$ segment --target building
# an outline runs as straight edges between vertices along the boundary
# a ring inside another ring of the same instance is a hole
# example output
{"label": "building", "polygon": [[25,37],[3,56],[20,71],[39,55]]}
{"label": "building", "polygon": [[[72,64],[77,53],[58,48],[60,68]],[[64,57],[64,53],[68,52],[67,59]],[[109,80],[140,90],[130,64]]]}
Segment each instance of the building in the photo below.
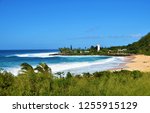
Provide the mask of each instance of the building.
{"label": "building", "polygon": [[97,51],[100,51],[100,44],[97,44]]}

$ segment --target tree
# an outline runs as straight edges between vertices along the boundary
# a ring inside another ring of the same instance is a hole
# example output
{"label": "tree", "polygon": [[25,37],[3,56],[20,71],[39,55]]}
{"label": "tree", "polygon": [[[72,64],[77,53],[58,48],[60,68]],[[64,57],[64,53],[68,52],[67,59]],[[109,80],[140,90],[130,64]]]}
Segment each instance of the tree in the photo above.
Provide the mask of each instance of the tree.
{"label": "tree", "polygon": [[36,85],[37,79],[36,74],[33,67],[27,63],[22,63],[21,66],[20,75],[27,76],[27,77],[29,80],[30,85],[29,83],[30,87],[30,91],[32,93],[29,95],[38,95],[38,93]]}
{"label": "tree", "polygon": [[21,74],[28,75],[34,75],[35,74],[34,69],[32,66],[27,63],[22,63],[21,66],[21,72],[20,70]]}
{"label": "tree", "polygon": [[53,77],[51,69],[46,63],[40,63],[34,70],[38,71],[37,72],[37,76],[38,74],[40,79],[39,78],[38,83],[40,83],[39,90],[40,95],[50,95],[51,92],[53,88],[52,86],[53,84]]}
{"label": "tree", "polygon": [[69,71],[66,76],[67,80],[68,79],[72,78],[72,75]]}
{"label": "tree", "polygon": [[62,78],[63,75],[64,77],[64,72],[56,72],[58,73],[54,73],[56,74],[60,77],[58,78]]}
{"label": "tree", "polygon": [[50,76],[48,75],[52,76],[52,72],[50,67],[45,63],[41,63],[33,70],[37,70],[39,74],[40,73],[41,73],[46,76]]}

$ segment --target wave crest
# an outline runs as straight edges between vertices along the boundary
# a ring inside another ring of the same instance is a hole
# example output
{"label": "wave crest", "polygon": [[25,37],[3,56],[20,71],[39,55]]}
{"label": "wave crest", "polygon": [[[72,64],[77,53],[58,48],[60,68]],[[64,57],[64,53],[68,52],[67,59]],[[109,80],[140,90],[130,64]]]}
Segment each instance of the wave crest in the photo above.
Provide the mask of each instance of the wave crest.
{"label": "wave crest", "polygon": [[49,53],[31,53],[21,54],[17,54],[6,56],[9,57],[15,56],[18,57],[31,57],[38,58],[42,58],[55,57],[51,55],[56,54],[58,54],[58,52],[51,52]]}

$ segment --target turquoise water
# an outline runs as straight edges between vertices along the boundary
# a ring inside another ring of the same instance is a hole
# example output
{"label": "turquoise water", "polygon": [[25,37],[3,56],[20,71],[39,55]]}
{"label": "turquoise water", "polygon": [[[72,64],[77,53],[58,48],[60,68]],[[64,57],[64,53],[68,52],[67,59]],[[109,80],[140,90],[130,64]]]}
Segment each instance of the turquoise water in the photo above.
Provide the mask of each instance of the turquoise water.
{"label": "turquoise water", "polygon": [[124,58],[122,57],[102,56],[67,56],[53,55],[49,55],[51,54],[58,53],[58,50],[1,50],[0,53],[0,68],[4,69],[13,73],[13,74],[17,74],[20,68],[20,64],[25,62],[30,64],[34,67],[40,63],[43,62],[48,64],[52,69],[52,71],[53,73],[63,71],[63,72],[67,72],[70,71],[70,72],[78,74],[78,73],[89,72],[101,71],[109,69],[118,67],[120,63],[122,63],[124,62]]}

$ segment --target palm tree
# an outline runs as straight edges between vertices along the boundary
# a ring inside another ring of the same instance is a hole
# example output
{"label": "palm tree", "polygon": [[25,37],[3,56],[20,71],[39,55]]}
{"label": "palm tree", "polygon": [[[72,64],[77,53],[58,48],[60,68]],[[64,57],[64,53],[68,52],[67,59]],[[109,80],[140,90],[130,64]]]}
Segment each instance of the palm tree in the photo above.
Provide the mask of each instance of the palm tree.
{"label": "palm tree", "polygon": [[[35,69],[37,71],[37,75],[41,75],[40,76],[42,79],[39,81],[43,83],[44,84],[41,84],[45,92],[41,91],[45,94],[43,95],[47,94],[45,95],[50,95],[51,92],[53,88],[52,87],[53,81],[53,77],[51,69],[48,65],[44,63],[40,63]],[[48,84],[50,85],[47,85]]]}
{"label": "palm tree", "polygon": [[33,70],[35,70],[39,73],[44,74],[42,75],[49,76],[50,75],[51,77],[52,73],[51,68],[45,63],[41,63]]}
{"label": "palm tree", "polygon": [[[36,68],[34,68],[30,65],[28,63],[25,63],[21,64],[21,71],[20,71],[21,73],[19,74],[27,76],[28,80],[29,78],[30,83],[31,91],[30,89],[31,94],[29,95],[39,95],[40,92],[47,94],[46,95],[50,94],[50,92],[52,89],[53,78],[51,70],[48,66],[48,65],[44,63],[40,63]],[[40,90],[41,88],[41,92]],[[48,84],[50,85],[47,85]]]}
{"label": "palm tree", "polygon": [[34,69],[32,66],[27,63],[22,63],[21,66],[21,74],[30,75],[34,75],[35,74]]}
{"label": "palm tree", "polygon": [[20,74],[24,76],[25,75],[26,76],[30,83],[29,86],[30,84],[30,95],[35,96],[33,95],[37,95],[38,91],[37,90],[36,84],[37,80],[36,75],[35,77],[36,74],[33,67],[27,63],[22,63],[21,66]]}

